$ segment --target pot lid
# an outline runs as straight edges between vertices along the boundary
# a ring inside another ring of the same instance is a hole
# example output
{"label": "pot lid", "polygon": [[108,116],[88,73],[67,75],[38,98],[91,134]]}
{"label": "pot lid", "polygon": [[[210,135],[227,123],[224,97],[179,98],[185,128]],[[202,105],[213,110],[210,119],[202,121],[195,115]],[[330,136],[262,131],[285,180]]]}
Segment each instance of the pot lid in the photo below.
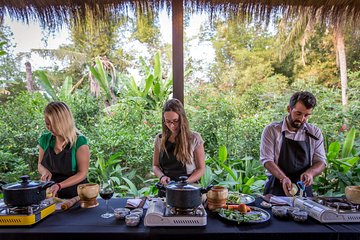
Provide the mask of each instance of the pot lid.
{"label": "pot lid", "polygon": [[39,181],[33,181],[29,180],[29,176],[27,175],[25,175],[20,177],[21,181],[14,183],[10,183],[3,186],[2,185],[2,189],[9,190],[23,190],[37,188],[43,185],[43,183]]}
{"label": "pot lid", "polygon": [[200,190],[200,188],[195,186],[188,183],[187,182],[187,176],[181,176],[179,177],[180,181],[171,183],[166,186],[167,189],[176,190],[182,190],[189,191],[196,190],[196,191]]}

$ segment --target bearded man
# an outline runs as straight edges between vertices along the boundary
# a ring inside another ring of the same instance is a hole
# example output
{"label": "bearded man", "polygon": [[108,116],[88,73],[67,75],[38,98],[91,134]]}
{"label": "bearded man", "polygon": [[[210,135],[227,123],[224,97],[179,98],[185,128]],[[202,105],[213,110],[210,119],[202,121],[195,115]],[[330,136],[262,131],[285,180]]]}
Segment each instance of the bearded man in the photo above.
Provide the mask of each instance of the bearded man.
{"label": "bearded man", "polygon": [[304,194],[308,196],[313,196],[312,185],[315,176],[319,175],[326,168],[326,157],[324,147],[324,140],[320,129],[312,124],[306,123],[316,105],[316,99],[314,95],[309,92],[295,92],[291,97],[287,107],[288,115],[280,122],[275,122],[270,124],[264,128],[261,139],[260,152],[260,159],[266,170],[266,174],[268,178],[265,184],[264,194],[272,194],[278,196],[290,196],[289,192],[292,187],[292,183],[303,182],[305,186]]}

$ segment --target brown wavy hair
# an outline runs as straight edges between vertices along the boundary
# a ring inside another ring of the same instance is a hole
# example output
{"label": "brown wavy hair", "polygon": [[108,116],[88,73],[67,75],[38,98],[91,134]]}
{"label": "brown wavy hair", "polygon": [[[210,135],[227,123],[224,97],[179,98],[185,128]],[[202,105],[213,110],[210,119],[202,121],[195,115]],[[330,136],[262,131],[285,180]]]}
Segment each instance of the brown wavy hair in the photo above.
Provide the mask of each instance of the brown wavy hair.
{"label": "brown wavy hair", "polygon": [[164,104],[162,112],[162,136],[160,145],[160,149],[165,151],[168,156],[165,145],[167,141],[171,135],[170,129],[166,126],[165,122],[164,113],[172,111],[179,115],[178,130],[178,134],[175,139],[175,147],[174,154],[177,160],[179,160],[183,165],[191,163],[191,156],[192,156],[190,148],[191,144],[190,145],[191,137],[191,132],[189,126],[188,119],[187,119],[183,105],[178,99],[173,98],[169,100]]}

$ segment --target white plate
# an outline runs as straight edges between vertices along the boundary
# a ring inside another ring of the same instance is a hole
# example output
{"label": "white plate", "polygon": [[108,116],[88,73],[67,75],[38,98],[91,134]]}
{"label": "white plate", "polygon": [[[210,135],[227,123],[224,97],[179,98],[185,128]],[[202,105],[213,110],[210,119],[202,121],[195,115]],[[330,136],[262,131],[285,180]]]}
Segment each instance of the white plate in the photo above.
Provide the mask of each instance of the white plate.
{"label": "white plate", "polygon": [[[229,192],[228,195],[227,200],[227,204],[242,204],[240,203],[249,204],[255,202],[255,197],[252,196],[247,194],[238,193],[234,192]],[[234,197],[231,197],[232,196]]]}

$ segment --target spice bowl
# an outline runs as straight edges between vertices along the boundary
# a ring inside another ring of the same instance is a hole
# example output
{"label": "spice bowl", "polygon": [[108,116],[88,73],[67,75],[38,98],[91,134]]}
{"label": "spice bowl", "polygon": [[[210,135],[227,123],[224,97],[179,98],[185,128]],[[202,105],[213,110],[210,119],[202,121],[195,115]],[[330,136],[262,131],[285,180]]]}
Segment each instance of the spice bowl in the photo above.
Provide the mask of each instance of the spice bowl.
{"label": "spice bowl", "polygon": [[114,215],[117,220],[125,219],[126,216],[130,213],[130,209],[126,208],[115,208],[114,211]]}
{"label": "spice bowl", "polygon": [[293,217],[293,213],[294,211],[298,211],[301,209],[297,207],[288,207],[287,209],[287,213],[288,217],[294,218]]}
{"label": "spice bowl", "polygon": [[273,206],[272,208],[272,212],[275,217],[281,218],[285,218],[289,215],[287,215],[287,211],[288,207],[282,206]]}
{"label": "spice bowl", "polygon": [[304,222],[306,221],[308,217],[308,213],[306,211],[300,210],[296,210],[298,211],[293,211],[292,216],[293,216],[293,220],[299,222]]}
{"label": "spice bowl", "polygon": [[125,222],[127,226],[136,226],[138,225],[140,221],[140,217],[139,214],[133,213],[126,215],[125,218]]}
{"label": "spice bowl", "polygon": [[136,208],[132,210],[131,209],[130,214],[138,214],[140,218],[143,216],[143,209],[141,208]]}

